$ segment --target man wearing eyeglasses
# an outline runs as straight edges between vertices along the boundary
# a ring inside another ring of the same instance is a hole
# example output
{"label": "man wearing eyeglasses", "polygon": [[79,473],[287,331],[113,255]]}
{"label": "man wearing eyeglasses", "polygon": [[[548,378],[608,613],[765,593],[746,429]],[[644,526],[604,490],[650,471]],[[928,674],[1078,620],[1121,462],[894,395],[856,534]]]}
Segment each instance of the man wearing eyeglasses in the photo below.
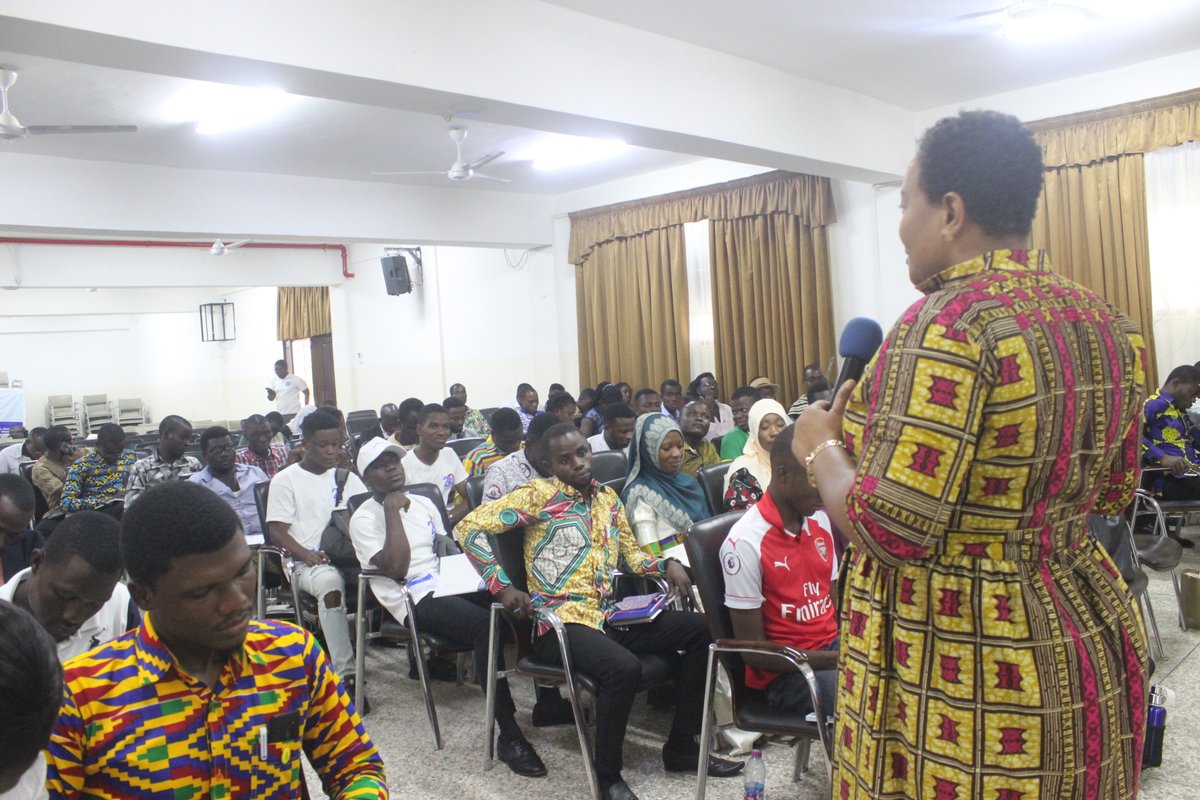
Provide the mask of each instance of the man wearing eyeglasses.
{"label": "man wearing eyeglasses", "polygon": [[188,480],[205,486],[231,506],[240,519],[243,531],[249,545],[256,546],[264,543],[264,536],[254,497],[254,487],[257,483],[270,480],[267,474],[257,466],[235,462],[236,449],[228,429],[215,425],[203,431],[200,438],[201,451],[207,463],[204,469],[190,476]]}

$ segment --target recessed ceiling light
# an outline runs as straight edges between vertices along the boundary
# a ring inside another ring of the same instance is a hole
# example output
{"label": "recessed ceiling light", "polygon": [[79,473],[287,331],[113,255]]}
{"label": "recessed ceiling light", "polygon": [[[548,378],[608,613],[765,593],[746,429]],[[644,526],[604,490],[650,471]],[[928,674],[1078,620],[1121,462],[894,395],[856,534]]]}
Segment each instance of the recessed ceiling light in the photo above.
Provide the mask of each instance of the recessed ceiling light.
{"label": "recessed ceiling light", "polygon": [[257,88],[215,83],[193,82],[171,97],[161,111],[170,122],[196,122],[196,132],[202,134],[215,134],[252,126],[265,122],[296,101],[298,97],[276,88]]}
{"label": "recessed ceiling light", "polygon": [[534,169],[543,170],[552,170],[578,166],[611,158],[629,150],[631,145],[615,140],[603,140],[583,137],[555,134],[543,138],[516,156],[518,160],[532,160]]}

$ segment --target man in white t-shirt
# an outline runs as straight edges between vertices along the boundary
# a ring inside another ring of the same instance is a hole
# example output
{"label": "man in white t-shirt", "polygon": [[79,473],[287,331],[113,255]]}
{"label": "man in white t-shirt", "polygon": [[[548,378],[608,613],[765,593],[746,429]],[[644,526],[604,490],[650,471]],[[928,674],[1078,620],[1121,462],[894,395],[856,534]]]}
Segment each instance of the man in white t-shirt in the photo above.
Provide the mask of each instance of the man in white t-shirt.
{"label": "man in white t-shirt", "polygon": [[29,612],[55,640],[60,661],[64,662],[139,626],[140,615],[124,584],[119,582],[123,570],[119,542],[120,524],[110,516],[95,511],[82,511],[67,517],[56,529],[43,548],[33,552],[30,567],[15,574],[0,589],[0,597]]}
{"label": "man in white t-shirt", "polygon": [[[281,359],[275,362],[274,369],[275,375],[266,390],[268,400],[274,400],[277,405],[277,411],[287,417],[297,414],[302,406],[310,403],[310,391],[304,380],[294,374],[289,373],[286,360]],[[303,404],[299,401],[302,393],[304,400]]]}
{"label": "man in white t-shirt", "polygon": [[[491,595],[484,590],[460,595],[435,596],[440,577],[440,563],[435,551],[435,537],[446,535],[438,508],[427,498],[403,491],[406,483],[403,449],[380,438],[364,443],[356,462],[373,496],[359,507],[350,522],[350,533],[361,567],[380,569],[395,580],[406,580],[419,629],[474,645],[475,675],[482,689],[487,685]],[[515,721],[515,709],[506,678],[496,682],[496,718],[500,729],[496,754],[517,774],[527,777],[544,777],[547,769]],[[407,615],[400,586],[390,580],[375,580],[371,588],[378,600],[398,621],[405,622]]]}
{"label": "man in white t-shirt", "polygon": [[345,508],[349,498],[367,491],[360,479],[350,471],[335,469],[342,442],[339,420],[327,412],[318,410],[307,416],[303,426],[304,460],[277,473],[270,483],[267,509],[268,537],[271,543],[286,550],[292,557],[292,579],[299,590],[317,598],[319,619],[333,668],[353,695],[355,665],[345,606],[345,582],[340,572],[320,548],[321,537],[335,508]]}
{"label": "man in white t-shirt", "polygon": [[628,456],[628,449],[632,436],[636,419],[636,415],[630,406],[622,402],[614,402],[605,407],[603,419],[604,427],[601,432],[588,438],[588,442],[591,447],[593,453],[609,451],[619,451]]}
{"label": "man in white t-shirt", "polygon": [[[735,639],[774,641],[804,651],[816,674],[823,715],[832,716],[835,707],[838,636],[836,603],[838,563],[829,517],[819,508],[822,500],[792,452],[793,425],[779,434],[771,449],[772,478],[764,497],[734,525],[720,551],[725,582],[725,604],[729,608]],[[807,682],[799,672],[777,672],[779,663],[766,656],[745,654],[747,686],[764,691],[769,706],[805,714],[813,711]]]}
{"label": "man in white t-shirt", "polygon": [[468,511],[464,486],[468,475],[458,455],[446,445],[450,435],[450,424],[448,412],[439,404],[427,404],[416,413],[418,444],[403,457],[403,465],[408,484],[430,483],[438,487],[450,517],[451,526],[455,525]]}

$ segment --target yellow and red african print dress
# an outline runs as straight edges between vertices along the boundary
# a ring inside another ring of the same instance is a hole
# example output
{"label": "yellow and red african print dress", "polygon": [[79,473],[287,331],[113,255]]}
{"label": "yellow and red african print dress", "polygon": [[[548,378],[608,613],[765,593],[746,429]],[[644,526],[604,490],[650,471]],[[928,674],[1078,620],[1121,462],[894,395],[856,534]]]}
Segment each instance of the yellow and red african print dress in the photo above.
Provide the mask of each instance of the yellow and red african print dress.
{"label": "yellow and red african print dress", "polygon": [[833,798],[921,798],[925,800],[1034,800],[1040,798],[1133,798],[1136,792],[1144,723],[1146,643],[1132,598],[1108,557],[1087,532],[1086,515],[1119,513],[1135,492],[1140,452],[1139,411],[1144,392],[1142,339],[1132,323],[1095,295],[1051,272],[1046,256],[1036,251],[996,251],[950,268],[919,287],[925,294],[896,323],[855,391],[845,419],[846,442],[859,461],[856,482],[847,504],[862,544],[851,556],[843,605]]}

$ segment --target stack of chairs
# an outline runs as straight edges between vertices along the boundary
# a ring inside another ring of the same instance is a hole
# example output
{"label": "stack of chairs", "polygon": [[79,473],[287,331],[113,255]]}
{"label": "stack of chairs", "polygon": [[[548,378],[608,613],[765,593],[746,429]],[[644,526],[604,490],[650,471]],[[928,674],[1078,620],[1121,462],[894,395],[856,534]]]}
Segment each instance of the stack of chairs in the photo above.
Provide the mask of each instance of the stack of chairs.
{"label": "stack of chairs", "polygon": [[139,426],[147,424],[149,420],[148,412],[140,398],[123,398],[117,400],[117,417],[116,422],[123,427],[128,426]]}
{"label": "stack of chairs", "polygon": [[113,410],[105,393],[96,395],[85,395],[82,399],[84,421],[89,434],[103,424],[115,422]]}
{"label": "stack of chairs", "polygon": [[46,418],[48,426],[62,425],[67,427],[75,438],[81,435],[83,428],[79,413],[71,395],[52,395],[47,398],[46,413]]}

